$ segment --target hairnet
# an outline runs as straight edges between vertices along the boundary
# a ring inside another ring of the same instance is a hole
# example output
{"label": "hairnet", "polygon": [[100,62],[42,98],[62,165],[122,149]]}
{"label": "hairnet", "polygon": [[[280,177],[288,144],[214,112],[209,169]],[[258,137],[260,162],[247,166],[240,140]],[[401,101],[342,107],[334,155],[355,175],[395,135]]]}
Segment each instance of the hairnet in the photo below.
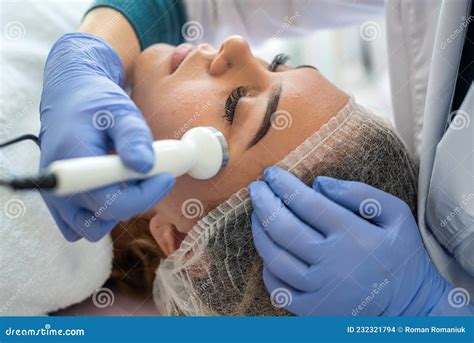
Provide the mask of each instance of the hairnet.
{"label": "hairnet", "polygon": [[[251,227],[252,204],[248,192],[246,188],[240,190],[207,214],[192,228],[178,250],[161,262],[157,270],[154,285],[154,300],[163,315],[289,315],[270,296],[265,289],[262,278],[262,263],[253,245]],[[326,175],[343,179],[362,181],[395,195],[406,201],[414,213],[416,201],[416,170],[411,159],[401,141],[387,124],[351,99],[340,111],[304,142],[277,164],[281,168],[288,170],[309,185],[317,175]]]}

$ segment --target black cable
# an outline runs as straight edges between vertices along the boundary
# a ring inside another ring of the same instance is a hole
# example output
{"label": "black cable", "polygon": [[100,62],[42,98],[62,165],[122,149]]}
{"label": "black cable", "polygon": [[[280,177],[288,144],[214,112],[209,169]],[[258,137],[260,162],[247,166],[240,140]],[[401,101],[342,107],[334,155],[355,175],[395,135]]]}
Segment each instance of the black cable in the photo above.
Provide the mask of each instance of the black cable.
{"label": "black cable", "polygon": [[25,134],[18,137],[11,139],[11,140],[0,144],[0,148],[3,148],[10,145],[26,140],[32,140],[39,148],[39,141],[38,137],[32,134]]}
{"label": "black cable", "polygon": [[20,190],[43,189],[54,189],[57,185],[57,180],[54,174],[50,174],[46,175],[41,175],[37,177],[16,178],[9,180],[0,180],[0,186],[6,186],[11,188],[15,190]]}
{"label": "black cable", "polygon": [[[55,175],[50,175],[35,177],[16,178],[9,180],[0,180],[0,186],[6,186],[16,190],[29,189],[52,189],[56,187],[57,181]],[[0,144],[0,149],[13,144],[23,141],[28,140],[32,140],[39,148],[39,141],[38,137],[32,134],[25,134]]]}

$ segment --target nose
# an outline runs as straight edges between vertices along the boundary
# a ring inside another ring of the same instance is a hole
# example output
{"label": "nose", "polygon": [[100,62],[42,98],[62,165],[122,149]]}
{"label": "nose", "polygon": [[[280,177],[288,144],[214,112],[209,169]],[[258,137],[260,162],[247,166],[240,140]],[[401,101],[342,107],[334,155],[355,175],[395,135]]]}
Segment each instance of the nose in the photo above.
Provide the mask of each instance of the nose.
{"label": "nose", "polygon": [[231,69],[240,70],[248,65],[254,58],[247,40],[240,36],[236,35],[230,37],[224,41],[217,55],[212,62],[209,71],[211,75],[216,76],[222,75],[222,74]]}

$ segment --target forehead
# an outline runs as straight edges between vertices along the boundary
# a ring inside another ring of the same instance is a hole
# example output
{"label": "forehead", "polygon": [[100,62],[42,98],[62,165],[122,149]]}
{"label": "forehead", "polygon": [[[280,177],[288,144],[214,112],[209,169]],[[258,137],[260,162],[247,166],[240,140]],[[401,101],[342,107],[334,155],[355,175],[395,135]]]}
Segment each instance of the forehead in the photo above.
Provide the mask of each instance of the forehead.
{"label": "forehead", "polygon": [[282,84],[283,84],[280,102],[281,107],[304,108],[307,110],[311,110],[307,106],[311,105],[315,106],[318,104],[318,100],[315,96],[323,78],[319,71],[309,68],[301,68],[297,69],[290,69],[282,73]]}
{"label": "forehead", "polygon": [[324,99],[321,99],[319,92],[321,80],[324,79],[318,71],[308,68],[300,69],[293,69],[280,73],[282,87],[279,105],[273,119],[273,128],[279,130],[278,119],[282,119],[285,114],[291,122],[291,126],[293,126],[293,130],[299,130],[299,135],[295,132],[283,132],[287,136],[292,134],[305,137],[305,133],[313,132],[319,128],[328,117],[321,114],[321,106],[325,106]]}
{"label": "forehead", "polygon": [[282,85],[282,90],[278,107],[276,112],[272,116],[272,127],[266,136],[261,142],[262,146],[258,149],[266,150],[271,149],[272,153],[280,159],[295,148],[316,131],[342,108],[349,98],[345,93],[333,85],[328,81],[316,70],[309,68],[301,68],[299,69],[291,69],[275,74],[278,78]]}

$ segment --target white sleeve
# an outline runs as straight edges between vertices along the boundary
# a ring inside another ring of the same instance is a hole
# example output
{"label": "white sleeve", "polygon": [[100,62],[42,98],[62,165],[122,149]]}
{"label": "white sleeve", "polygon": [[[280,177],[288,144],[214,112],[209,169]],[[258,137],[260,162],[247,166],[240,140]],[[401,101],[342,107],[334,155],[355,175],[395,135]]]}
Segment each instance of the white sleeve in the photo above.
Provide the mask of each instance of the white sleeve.
{"label": "white sleeve", "polygon": [[193,43],[208,43],[219,44],[230,35],[238,34],[245,37],[254,44],[258,44],[270,38],[278,38],[306,34],[316,30],[359,24],[365,21],[376,19],[384,14],[384,0],[288,0],[284,1],[266,0],[228,0],[222,1],[216,0],[212,1],[206,0],[183,0],[187,13],[188,21],[195,21],[198,27],[202,28],[198,37],[194,37]]}

